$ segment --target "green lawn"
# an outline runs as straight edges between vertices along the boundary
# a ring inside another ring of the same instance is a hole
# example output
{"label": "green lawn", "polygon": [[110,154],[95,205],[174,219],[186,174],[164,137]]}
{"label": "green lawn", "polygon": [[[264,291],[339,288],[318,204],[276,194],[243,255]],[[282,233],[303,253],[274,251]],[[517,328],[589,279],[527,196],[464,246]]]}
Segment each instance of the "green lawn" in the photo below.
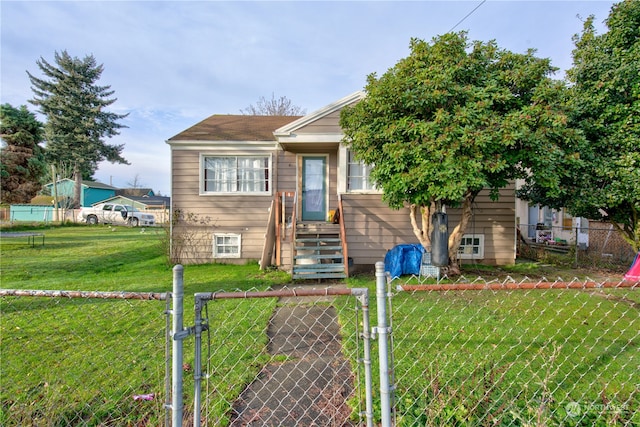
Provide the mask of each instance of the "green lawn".
{"label": "green lawn", "polygon": [[[450,425],[456,426],[497,425],[530,426],[569,425],[640,425],[640,289],[494,291],[392,292],[394,369],[398,426]],[[371,294],[376,295],[370,278],[351,279],[351,286],[369,287]],[[567,414],[567,405],[579,404],[580,415]],[[341,323],[345,329],[352,330],[352,322],[345,318]],[[372,300],[371,319],[376,320],[376,306]],[[356,343],[348,342],[352,352]]]}
{"label": "green lawn", "polygon": [[[25,425],[61,426],[76,425],[160,425],[164,420],[165,318],[166,303],[162,301],[135,301],[20,297],[0,299],[2,317],[0,341],[2,352],[0,364],[0,425],[12,426]],[[25,239],[3,239],[0,256],[2,289],[15,289],[156,292],[171,292],[173,272],[164,255],[166,237],[164,229],[97,226],[72,226],[68,227],[40,227],[34,231],[45,233],[45,246],[28,247]],[[262,272],[253,264],[237,266],[217,264],[186,266],[184,270],[185,296],[185,326],[194,325],[193,293],[205,292],[262,289],[289,281],[289,276],[278,271]],[[260,367],[239,363],[240,352],[234,355],[233,347],[241,344],[247,352],[261,353],[267,339],[248,339],[235,322],[228,322],[229,318],[260,306],[265,306],[261,320],[265,326],[275,300],[263,300],[249,304],[243,301],[215,305],[210,321],[212,330],[226,331],[228,341],[220,345],[231,354],[226,360],[230,368],[225,378],[236,386],[227,392],[226,399],[232,400],[237,391]],[[190,369],[185,375],[185,403],[191,404],[193,379]],[[193,339],[185,341],[185,363],[193,365]],[[153,401],[134,400],[132,396],[155,393]],[[252,333],[259,337],[263,336],[263,328]]]}
{"label": "green lawn", "polygon": [[[635,414],[629,425],[639,425],[640,312],[638,290],[619,289],[583,291],[471,292],[401,292],[393,297],[393,329],[398,425],[569,425],[622,424]],[[69,425],[134,426],[160,425],[164,416],[165,302],[29,298],[2,298],[1,303],[0,425],[65,426]],[[46,235],[45,246],[29,247],[23,239],[4,239],[0,248],[1,288],[67,290],[171,292],[173,272],[164,255],[166,236],[162,228],[135,228],[99,226],[38,227]],[[221,402],[230,402],[259,370],[264,360],[265,329],[276,301],[265,299],[257,301],[217,301],[209,307],[211,338],[217,363],[210,389],[223,396]],[[288,275],[275,271],[263,272],[253,263],[241,266],[214,264],[185,267],[185,327],[193,324],[193,293],[261,289],[289,282]],[[353,298],[338,298],[336,302],[344,337],[354,337]],[[375,324],[375,281],[371,275],[348,279],[350,287],[368,287],[371,291],[371,322]],[[210,422],[221,426],[229,405],[212,403],[205,414]],[[585,416],[582,420],[567,416],[566,403],[579,402]],[[540,277],[549,275],[549,267],[530,264],[523,275]],[[191,405],[193,378],[188,367],[184,387],[187,405]],[[193,339],[185,340],[185,363],[193,364]],[[356,343],[349,339],[344,353],[356,356]],[[134,400],[134,395],[154,393],[154,401]],[[374,357],[374,379],[377,375],[377,361]]]}

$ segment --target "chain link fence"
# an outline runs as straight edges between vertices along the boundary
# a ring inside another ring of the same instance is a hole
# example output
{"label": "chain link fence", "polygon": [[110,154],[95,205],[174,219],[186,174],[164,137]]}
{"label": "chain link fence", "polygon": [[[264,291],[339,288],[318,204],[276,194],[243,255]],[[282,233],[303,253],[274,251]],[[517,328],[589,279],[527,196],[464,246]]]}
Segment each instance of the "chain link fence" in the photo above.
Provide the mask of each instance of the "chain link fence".
{"label": "chain link fence", "polygon": [[0,290],[0,310],[2,314],[0,341],[2,352],[0,364],[0,426],[150,426],[169,425],[166,404],[170,382],[166,374],[170,356],[168,352],[168,294],[105,292],[42,291]]}
{"label": "chain link fence", "polygon": [[[487,281],[481,278],[416,282],[402,277],[387,283],[384,277],[369,289],[315,286],[259,292],[203,293],[188,297],[187,327],[169,325],[170,302],[177,303],[177,294],[0,290],[1,330],[0,426],[170,426],[169,412],[178,390],[181,425],[236,426],[290,425],[321,426],[389,425],[402,426],[448,425],[459,426],[640,425],[640,284],[586,280]],[[184,341],[184,363],[169,362],[177,342]],[[170,387],[169,372],[183,374],[180,388]],[[368,295],[376,287],[375,303],[369,304]],[[377,327],[368,322],[378,314]]]}
{"label": "chain link fence", "polygon": [[599,222],[589,222],[587,227],[580,227],[546,226],[542,224],[520,224],[520,238],[518,242],[518,252],[520,257],[536,260],[581,267],[617,270],[630,266],[636,254],[629,243],[624,240],[613,225]]}
{"label": "chain link fence", "polygon": [[480,278],[470,281],[463,278],[456,283],[424,285],[403,283],[398,279],[391,282],[389,295],[393,333],[394,426],[452,425],[467,426],[494,425],[506,426],[603,425],[640,426],[640,284],[585,281],[520,281],[488,282]]}

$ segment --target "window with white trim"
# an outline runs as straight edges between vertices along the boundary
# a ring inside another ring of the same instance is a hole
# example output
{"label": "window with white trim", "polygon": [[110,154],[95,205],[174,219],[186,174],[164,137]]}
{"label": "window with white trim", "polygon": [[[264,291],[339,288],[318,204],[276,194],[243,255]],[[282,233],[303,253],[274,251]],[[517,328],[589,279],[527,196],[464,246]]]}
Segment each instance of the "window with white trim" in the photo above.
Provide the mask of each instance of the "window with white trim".
{"label": "window with white trim", "polygon": [[465,234],[462,238],[458,251],[458,259],[484,259],[484,234]]}
{"label": "window with white trim", "polygon": [[213,254],[214,258],[240,258],[241,254],[241,235],[237,234],[214,234],[213,239]]}
{"label": "window with white trim", "polygon": [[248,193],[254,194],[259,193],[269,194],[270,190],[271,164],[270,156],[207,156],[203,157],[203,184],[202,188],[204,193],[223,193],[227,194]]}
{"label": "window with white trim", "polygon": [[361,161],[356,160],[354,154],[351,150],[348,150],[347,173],[347,191],[352,191],[375,190],[375,188],[369,177],[372,167],[373,166],[367,165]]}

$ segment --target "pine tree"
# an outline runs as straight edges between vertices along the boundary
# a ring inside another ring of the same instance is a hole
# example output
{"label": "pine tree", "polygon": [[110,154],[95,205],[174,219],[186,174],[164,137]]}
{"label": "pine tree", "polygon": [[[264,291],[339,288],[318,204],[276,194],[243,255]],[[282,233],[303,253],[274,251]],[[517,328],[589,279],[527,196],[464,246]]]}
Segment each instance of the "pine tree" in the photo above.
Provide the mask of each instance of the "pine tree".
{"label": "pine tree", "polygon": [[0,197],[2,203],[29,203],[42,187],[41,179],[46,175],[46,164],[44,160],[44,151],[39,144],[43,139],[43,124],[37,120],[35,115],[27,110],[26,105],[16,108],[8,104],[2,104],[0,108],[0,136],[3,142],[3,146],[0,152],[0,186],[2,190]]}
{"label": "pine tree", "polygon": [[46,78],[41,79],[27,72],[32,84],[32,90],[35,96],[30,102],[34,105],[38,106],[47,119],[44,129],[47,143],[47,155],[52,162],[71,165],[75,181],[74,205],[79,206],[80,202],[81,182],[83,178],[90,179],[97,169],[99,162],[105,160],[115,163],[129,164],[122,156],[124,145],[109,145],[104,140],[119,134],[119,130],[126,127],[118,122],[129,114],[117,114],[106,110],[118,99],[110,97],[115,93],[109,86],[101,86],[97,84],[104,69],[103,65],[98,65],[92,54],[81,59],[70,56],[65,50],[60,53],[55,52],[55,65],[51,64],[41,57],[36,63]]}

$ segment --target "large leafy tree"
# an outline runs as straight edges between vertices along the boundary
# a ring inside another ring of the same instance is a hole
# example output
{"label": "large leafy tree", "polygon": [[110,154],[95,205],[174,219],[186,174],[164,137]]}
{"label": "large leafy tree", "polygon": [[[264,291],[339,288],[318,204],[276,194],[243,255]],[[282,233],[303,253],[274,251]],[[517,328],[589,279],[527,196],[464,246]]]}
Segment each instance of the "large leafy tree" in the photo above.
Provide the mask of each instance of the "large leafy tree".
{"label": "large leafy tree", "polygon": [[71,168],[75,179],[74,204],[79,205],[82,178],[91,179],[97,168],[99,162],[105,160],[115,163],[129,164],[122,156],[124,145],[110,145],[105,140],[119,134],[119,129],[126,127],[118,122],[128,114],[117,114],[106,109],[117,100],[111,96],[115,93],[109,86],[97,85],[103,71],[103,65],[97,63],[92,54],[80,59],[69,55],[66,51],[55,52],[55,64],[51,64],[41,57],[36,63],[45,78],[39,78],[27,72],[31,82],[34,97],[30,102],[38,107],[47,119],[44,129],[48,155],[52,161]]}
{"label": "large leafy tree", "polygon": [[[575,139],[575,133],[566,127],[566,118],[561,102],[565,92],[564,85],[549,78],[555,70],[548,59],[536,58],[533,50],[523,54],[516,54],[499,48],[495,42],[469,42],[465,32],[446,34],[433,39],[431,43],[416,39],[410,41],[411,53],[379,78],[374,74],[368,76],[364,100],[342,110],[340,122],[345,134],[344,142],[354,151],[356,157],[373,166],[370,175],[377,187],[383,190],[383,199],[391,208],[398,209],[407,206],[416,237],[426,247],[430,246],[431,214],[440,205],[462,207],[462,219],[451,231],[449,241],[449,260],[454,261],[463,234],[472,215],[472,203],[481,190],[489,188],[493,197],[513,179],[525,176],[527,167],[537,166],[535,171],[542,171],[544,164],[537,165],[541,156],[558,156],[553,141],[558,138]],[[451,264],[452,273],[456,273],[455,266]]]}
{"label": "large leafy tree", "polygon": [[2,191],[0,199],[2,203],[29,203],[42,187],[41,181],[46,173],[46,166],[43,148],[39,145],[43,140],[43,124],[37,120],[35,115],[24,106],[16,108],[8,104],[2,104],[0,108],[0,134],[3,144],[0,153],[0,187]]}
{"label": "large leafy tree", "polygon": [[[568,153],[565,159],[549,171],[550,179],[546,181],[533,181],[520,192],[523,196],[535,202],[557,208],[566,207],[573,215],[607,221],[614,225],[635,251],[640,251],[640,1],[627,0],[614,5],[606,21],[608,32],[597,35],[593,25],[594,16],[586,20],[582,34],[574,37],[573,65],[567,74],[571,84],[570,104],[574,112],[571,117],[571,125],[580,128],[586,139],[582,144],[574,145],[569,141],[560,140],[557,148]],[[550,189],[549,182],[554,182],[560,190]]]}

